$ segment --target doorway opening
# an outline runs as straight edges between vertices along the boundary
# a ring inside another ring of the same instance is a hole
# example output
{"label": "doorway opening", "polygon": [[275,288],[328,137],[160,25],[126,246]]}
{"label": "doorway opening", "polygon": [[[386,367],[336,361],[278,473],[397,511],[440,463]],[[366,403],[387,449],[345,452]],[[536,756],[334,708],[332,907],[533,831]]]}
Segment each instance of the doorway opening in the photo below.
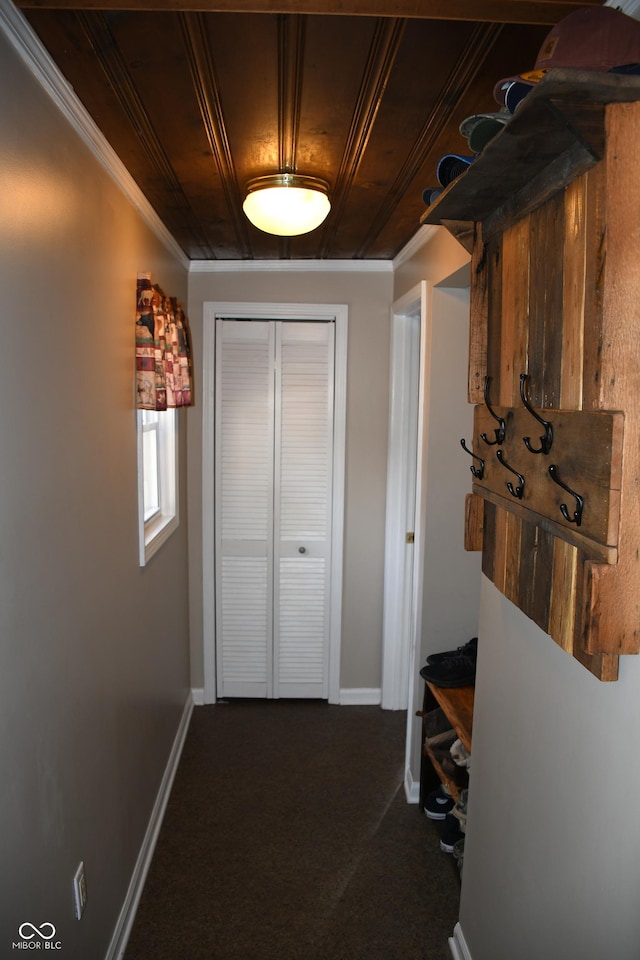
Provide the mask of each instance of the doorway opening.
{"label": "doorway opening", "polygon": [[[460,455],[460,438],[473,434],[473,409],[467,402],[467,367],[469,312],[468,279],[464,285],[454,287],[453,276],[437,285],[424,281],[392,306],[392,357],[385,591],[383,705],[390,709],[406,709],[405,792],[409,802],[418,802],[420,766],[422,754],[421,725],[414,714],[423,702],[424,684],[418,672],[428,654],[455,648],[477,634],[480,576],[480,555],[464,550],[465,498],[469,492],[468,473]],[[413,534],[413,544],[407,542],[407,534]]]}

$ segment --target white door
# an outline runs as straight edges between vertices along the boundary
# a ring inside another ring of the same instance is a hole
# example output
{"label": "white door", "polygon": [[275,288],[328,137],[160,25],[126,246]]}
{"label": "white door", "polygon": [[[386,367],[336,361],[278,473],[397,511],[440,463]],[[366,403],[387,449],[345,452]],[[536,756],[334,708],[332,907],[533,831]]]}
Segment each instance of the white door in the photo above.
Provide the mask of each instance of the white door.
{"label": "white door", "polygon": [[216,325],[216,383],[215,558],[217,694],[221,697],[328,697],[333,451],[334,323],[322,322],[218,319]]}
{"label": "white door", "polygon": [[420,388],[423,368],[426,304],[426,282],[422,283],[394,306],[392,325],[390,403],[385,544],[382,694],[382,709],[404,710],[408,707],[411,653],[415,643],[417,599],[415,588],[421,577],[421,516],[417,510],[418,462],[422,460],[420,421]]}

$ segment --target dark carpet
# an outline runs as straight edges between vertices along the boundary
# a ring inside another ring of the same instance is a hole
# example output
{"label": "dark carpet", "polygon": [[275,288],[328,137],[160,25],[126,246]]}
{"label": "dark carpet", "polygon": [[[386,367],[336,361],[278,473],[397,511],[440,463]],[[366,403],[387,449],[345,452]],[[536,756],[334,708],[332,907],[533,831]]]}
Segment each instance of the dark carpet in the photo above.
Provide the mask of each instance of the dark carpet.
{"label": "dark carpet", "polygon": [[254,701],[195,708],[158,842],[124,960],[451,960],[447,944],[458,916],[459,880],[453,858],[439,850],[439,826],[427,820],[418,805],[406,804],[403,777],[406,714],[372,707],[337,707],[318,702]]}

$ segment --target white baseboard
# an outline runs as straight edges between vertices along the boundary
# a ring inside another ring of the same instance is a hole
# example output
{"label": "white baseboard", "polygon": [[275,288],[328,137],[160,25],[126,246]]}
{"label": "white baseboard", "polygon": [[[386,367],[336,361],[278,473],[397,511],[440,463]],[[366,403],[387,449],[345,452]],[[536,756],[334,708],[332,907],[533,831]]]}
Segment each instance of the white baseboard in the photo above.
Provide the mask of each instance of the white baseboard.
{"label": "white baseboard", "polygon": [[420,783],[414,780],[410,769],[406,768],[404,784],[406,799],[409,804],[415,804],[419,803],[420,795]]}
{"label": "white baseboard", "polygon": [[471,954],[466,944],[462,930],[459,922],[454,926],[453,936],[448,939],[449,947],[453,960],[472,960]]}
{"label": "white baseboard", "polygon": [[[380,705],[381,701],[381,689],[377,688],[352,688],[352,689],[340,689],[340,705]],[[205,704],[205,697],[204,688],[192,688],[193,705],[200,706]]]}
{"label": "white baseboard", "polygon": [[381,701],[381,688],[360,688],[344,689],[340,689],[340,705],[380,705]]}
{"label": "white baseboard", "polygon": [[134,869],[126,896],[119,916],[105,960],[121,960],[124,954],[153,854],[189,725],[194,702],[190,691],[185,704],[183,712],[145,834]]}

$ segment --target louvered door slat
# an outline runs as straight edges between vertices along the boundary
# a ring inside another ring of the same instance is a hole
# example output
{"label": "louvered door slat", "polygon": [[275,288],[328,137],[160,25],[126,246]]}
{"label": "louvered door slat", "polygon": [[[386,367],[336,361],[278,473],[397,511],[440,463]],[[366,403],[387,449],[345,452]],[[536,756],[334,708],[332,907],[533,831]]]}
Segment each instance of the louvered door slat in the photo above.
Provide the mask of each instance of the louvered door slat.
{"label": "louvered door slat", "polygon": [[271,695],[272,656],[273,528],[273,326],[266,322],[242,322],[218,320],[216,380],[218,414],[216,444],[216,564],[217,576],[216,607],[218,696],[266,697]]}
{"label": "louvered door slat", "polygon": [[326,697],[328,692],[329,552],[329,534],[331,527],[331,499],[333,398],[333,324],[281,324],[277,341],[276,388],[276,408],[278,412],[276,461],[277,487],[274,548],[279,575],[276,580],[274,606],[276,629],[274,680],[279,697]]}
{"label": "louvered door slat", "polygon": [[325,561],[321,558],[303,560],[284,558],[280,564],[279,678],[280,683],[301,685],[322,684],[324,677],[325,617]]}
{"label": "louvered door slat", "polygon": [[267,619],[268,604],[267,599],[268,575],[266,558],[226,557],[222,559],[222,573],[221,577],[222,599],[221,633],[224,640],[222,647],[222,673],[228,690],[235,684],[261,684],[264,689],[262,696],[266,695],[268,676],[267,666],[270,655],[267,645],[269,634]]}

